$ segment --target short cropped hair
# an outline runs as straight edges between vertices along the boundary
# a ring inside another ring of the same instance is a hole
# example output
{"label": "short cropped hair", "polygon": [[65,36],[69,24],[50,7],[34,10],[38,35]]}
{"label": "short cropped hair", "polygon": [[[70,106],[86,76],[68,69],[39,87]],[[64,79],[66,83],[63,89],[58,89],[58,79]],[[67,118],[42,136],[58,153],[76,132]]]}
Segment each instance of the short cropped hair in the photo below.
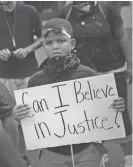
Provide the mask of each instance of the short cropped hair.
{"label": "short cropped hair", "polygon": [[67,32],[72,38],[73,36],[73,30],[72,26],[69,21],[66,20],[61,18],[55,18],[51,19],[47,21],[46,22],[43,26],[43,30],[42,34],[43,36],[43,32],[47,31],[49,29],[61,28]]}

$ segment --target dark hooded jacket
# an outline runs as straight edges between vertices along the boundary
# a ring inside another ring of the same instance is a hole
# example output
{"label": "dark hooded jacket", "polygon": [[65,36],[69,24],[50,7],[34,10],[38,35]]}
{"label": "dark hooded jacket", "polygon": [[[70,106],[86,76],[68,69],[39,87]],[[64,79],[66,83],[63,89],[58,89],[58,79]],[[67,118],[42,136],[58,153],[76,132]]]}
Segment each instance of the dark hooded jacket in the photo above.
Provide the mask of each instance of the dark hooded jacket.
{"label": "dark hooded jacket", "polygon": [[[44,60],[46,61],[41,65],[40,71],[39,71],[33,75],[29,81],[29,82],[28,86],[31,87],[44,85],[57,82],[72,80],[87,77],[91,77],[97,75],[96,71],[90,68],[80,64],[80,61],[74,53],[73,56],[68,58],[64,63],[62,59],[58,60],[53,60],[48,63],[48,60]],[[65,155],[71,155],[70,148],[70,146],[59,146],[61,147],[47,148],[47,149],[53,152],[59,153]],[[74,154],[79,152],[85,148],[89,146],[89,144],[87,143],[81,143],[83,144],[73,145]],[[100,151],[104,154],[106,150],[107,152],[106,148],[104,148],[102,144],[96,143],[97,147],[100,147]]]}

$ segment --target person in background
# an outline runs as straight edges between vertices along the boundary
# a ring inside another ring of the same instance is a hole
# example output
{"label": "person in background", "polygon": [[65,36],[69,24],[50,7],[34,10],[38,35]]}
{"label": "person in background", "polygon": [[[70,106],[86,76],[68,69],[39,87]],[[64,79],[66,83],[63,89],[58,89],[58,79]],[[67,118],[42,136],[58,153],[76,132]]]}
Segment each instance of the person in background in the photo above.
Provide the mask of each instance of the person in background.
{"label": "person in background", "polygon": [[[71,24],[67,20],[59,18],[55,18],[47,21],[44,25],[42,35],[43,33],[43,44],[45,52],[46,52],[47,58],[43,64],[42,70],[36,72],[29,80],[28,87],[33,87],[38,86],[64,81],[93,76],[97,75],[96,71],[90,68],[80,64],[80,60],[78,59],[77,54],[73,51],[75,47],[76,41],[73,37],[73,30]],[[80,167],[78,166],[84,167],[88,166],[95,167],[99,167],[101,162],[102,155],[107,152],[106,148],[104,147],[102,143],[96,143],[93,142],[89,143],[85,143],[73,145],[75,163],[75,167]],[[59,146],[61,147],[48,148],[43,150],[45,156],[43,157],[44,161],[44,166],[49,167],[71,167],[72,165],[70,146]],[[26,118],[31,110],[31,108],[26,104],[22,104],[24,105],[19,105],[14,107],[13,112],[13,118],[16,120],[20,120]],[[124,98],[119,97],[112,102],[112,107],[120,112],[124,112],[125,108]]]}
{"label": "person in background", "polygon": [[[60,17],[68,20],[72,25],[74,32],[74,37],[76,38],[77,44],[76,49],[79,54],[79,58],[82,64],[90,66],[96,69],[99,74],[114,73],[118,92],[119,96],[124,98],[126,105],[126,112],[123,113],[123,118],[125,126],[127,136],[131,136],[132,132],[132,125],[127,107],[127,78],[129,83],[133,82],[132,81],[132,57],[130,54],[129,42],[128,37],[123,25],[123,21],[119,13],[114,6],[106,1],[102,2],[103,1],[68,1],[65,5],[60,14]],[[126,143],[121,143],[121,146],[126,156],[132,153],[132,142],[131,140]]]}
{"label": "person in background", "polygon": [[[41,46],[42,42],[41,36],[41,32],[42,24],[39,17],[37,10],[32,6],[27,5],[23,3],[14,1],[0,1],[0,82],[1,82],[6,86],[13,97],[14,97],[14,90],[26,88],[28,85],[28,81],[31,75],[37,70],[38,66],[37,59],[36,61],[34,50]],[[19,126],[20,136],[20,140],[21,138],[22,142],[20,145],[24,144],[22,132],[21,128]],[[35,41],[34,38],[36,35],[37,39]]]}
{"label": "person in background", "polygon": [[15,104],[16,104],[14,99],[11,95],[8,90],[5,86],[5,85],[0,82],[0,118],[2,125],[3,129],[8,133],[11,138],[13,143],[16,150],[18,151],[18,139],[19,139],[17,122],[12,118],[12,109],[14,108]]}
{"label": "person in background", "polygon": [[5,131],[1,128],[0,129],[0,167],[24,167],[20,158],[17,151],[15,149],[11,139],[7,132]]}
{"label": "person in background", "polygon": [[[42,42],[41,35],[41,30],[42,24],[39,17],[38,13],[34,7],[32,6],[26,5],[20,2],[12,1],[1,1],[0,4],[0,81],[6,85],[13,97],[14,95],[14,91],[15,89],[26,88],[27,86],[28,80],[31,75],[37,70],[38,66],[38,65],[37,61],[35,57],[34,50],[41,46]],[[35,35],[38,39],[34,42],[34,37]]]}

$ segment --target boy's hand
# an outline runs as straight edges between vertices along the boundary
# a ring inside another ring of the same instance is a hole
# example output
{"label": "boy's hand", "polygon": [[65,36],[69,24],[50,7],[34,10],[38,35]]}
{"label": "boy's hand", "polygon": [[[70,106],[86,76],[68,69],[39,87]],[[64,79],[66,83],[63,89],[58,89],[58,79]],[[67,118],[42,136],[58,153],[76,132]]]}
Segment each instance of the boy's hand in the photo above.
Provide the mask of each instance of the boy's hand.
{"label": "boy's hand", "polygon": [[31,111],[31,107],[30,106],[26,104],[22,104],[22,105],[15,106],[13,110],[12,111],[12,115],[15,120],[20,121],[22,119],[26,118],[27,117],[29,112]]}
{"label": "boy's hand", "polygon": [[118,98],[114,100],[112,106],[111,104],[111,108],[112,108],[119,112],[124,112],[125,110],[125,102],[123,98],[119,97]]}

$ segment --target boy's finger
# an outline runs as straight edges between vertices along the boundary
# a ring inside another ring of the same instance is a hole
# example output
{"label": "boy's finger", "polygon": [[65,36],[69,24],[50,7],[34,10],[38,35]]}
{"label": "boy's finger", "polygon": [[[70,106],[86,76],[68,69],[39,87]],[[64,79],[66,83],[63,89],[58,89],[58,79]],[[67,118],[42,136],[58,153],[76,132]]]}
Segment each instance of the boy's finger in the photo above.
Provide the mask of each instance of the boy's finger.
{"label": "boy's finger", "polygon": [[27,108],[24,108],[22,109],[17,110],[17,113],[20,114],[24,112],[26,112],[32,109]]}
{"label": "boy's finger", "polygon": [[124,101],[118,101],[116,102],[115,102],[111,105],[115,106],[117,105],[121,105],[125,104]]}
{"label": "boy's finger", "polygon": [[26,118],[28,116],[22,115],[24,116],[19,116],[19,118],[20,120]]}
{"label": "boy's finger", "polygon": [[24,111],[18,114],[19,117],[23,116],[27,116],[27,114],[31,111],[29,110],[25,111]]}
{"label": "boy's finger", "polygon": [[122,107],[113,107],[111,108],[117,111],[121,110],[125,110],[125,106],[120,106]]}
{"label": "boy's finger", "polygon": [[125,105],[119,105],[121,106],[117,106],[114,108],[119,109],[124,109],[125,107]]}
{"label": "boy's finger", "polygon": [[124,99],[120,97],[116,99],[115,98],[113,102],[124,101]]}
{"label": "boy's finger", "polygon": [[116,111],[123,113],[125,110],[121,109],[120,109]]}
{"label": "boy's finger", "polygon": [[19,114],[24,112],[28,112],[32,110],[30,109],[32,108],[26,107],[22,108],[17,110],[19,111],[17,111]]}
{"label": "boy's finger", "polygon": [[15,108],[20,109],[25,107],[29,107],[29,105],[28,104],[23,104],[19,105]]}

